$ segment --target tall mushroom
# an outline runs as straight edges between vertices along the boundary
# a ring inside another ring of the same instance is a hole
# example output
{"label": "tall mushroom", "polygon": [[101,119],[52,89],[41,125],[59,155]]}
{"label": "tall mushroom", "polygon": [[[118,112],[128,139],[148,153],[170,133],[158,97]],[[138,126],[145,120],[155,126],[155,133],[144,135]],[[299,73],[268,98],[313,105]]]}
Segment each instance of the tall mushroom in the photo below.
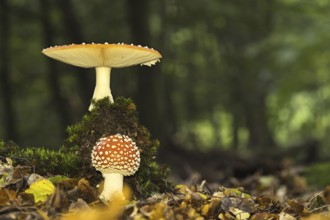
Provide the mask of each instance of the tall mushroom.
{"label": "tall mushroom", "polygon": [[[113,103],[113,101],[110,86],[110,78],[111,68],[121,68],[140,64],[150,66],[156,64],[162,56],[159,52],[151,48],[124,44],[107,44],[109,43],[101,44],[81,44],[76,44],[50,47],[43,50],[42,53],[51,58],[76,66],[86,68],[96,68],[96,85],[94,90],[93,99],[97,100],[108,96]],[[93,107],[91,103],[89,110],[92,110]]]}
{"label": "tall mushroom", "polygon": [[99,139],[96,144],[93,148],[91,158],[92,156],[92,164],[97,170],[101,172],[104,178],[104,187],[102,192],[100,195],[100,199],[107,201],[112,200],[115,196],[123,198],[122,190],[123,188],[123,176],[129,176],[134,174],[138,170],[140,162],[140,153],[134,141],[126,135],[117,134],[104,137]]}

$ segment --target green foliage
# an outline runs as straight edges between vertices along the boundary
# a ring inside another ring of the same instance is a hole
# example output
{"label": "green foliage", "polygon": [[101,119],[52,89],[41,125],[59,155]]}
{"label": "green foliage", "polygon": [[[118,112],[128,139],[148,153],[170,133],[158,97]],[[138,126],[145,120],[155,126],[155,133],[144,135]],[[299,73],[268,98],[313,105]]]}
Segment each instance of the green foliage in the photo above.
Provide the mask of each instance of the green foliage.
{"label": "green foliage", "polygon": [[4,157],[9,157],[15,162],[21,164],[32,165],[34,168],[36,173],[43,175],[53,174],[70,175],[77,173],[78,169],[78,158],[74,152],[66,152],[64,153],[62,149],[58,150],[52,150],[43,148],[35,147],[22,148],[12,142],[6,142],[0,141],[0,155]]}
{"label": "green foliage", "polygon": [[151,135],[147,129],[139,123],[135,104],[131,100],[120,97],[116,99],[114,103],[110,103],[110,99],[106,98],[93,102],[94,106],[93,110],[85,115],[80,122],[68,128],[69,136],[65,145],[65,150],[71,152],[76,151],[81,159],[80,163],[81,171],[76,175],[87,177],[91,182],[96,183],[102,179],[101,175],[91,164],[91,152],[93,147],[99,138],[110,135],[119,133],[129,136],[134,140],[141,151],[141,160],[140,167],[135,176],[124,178],[133,190],[139,196],[147,196],[154,192],[165,191],[168,187],[166,180],[168,174],[168,170],[159,166],[155,160],[155,155],[159,146],[159,141],[151,139]]}

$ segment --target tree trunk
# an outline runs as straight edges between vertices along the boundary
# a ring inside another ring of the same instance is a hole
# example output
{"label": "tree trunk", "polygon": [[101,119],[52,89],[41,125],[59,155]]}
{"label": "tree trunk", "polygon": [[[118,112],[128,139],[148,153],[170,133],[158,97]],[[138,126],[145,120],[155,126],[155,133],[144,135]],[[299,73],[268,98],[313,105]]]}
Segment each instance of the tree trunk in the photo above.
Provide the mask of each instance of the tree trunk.
{"label": "tree trunk", "polygon": [[[231,98],[232,112],[234,119],[234,128],[233,132],[236,132],[236,139],[238,134],[238,126],[245,125],[248,131],[248,147],[260,151],[264,150],[266,151],[271,147],[276,145],[272,135],[272,133],[268,125],[268,121],[266,101],[267,92],[263,83],[255,73],[256,69],[250,69],[245,58],[237,58],[231,58],[242,65],[235,67],[231,73],[232,75],[229,80],[231,87]],[[236,147],[238,147],[238,140],[235,140]]]}
{"label": "tree trunk", "polygon": [[[56,61],[47,58],[48,66],[48,83],[50,87],[53,103],[59,116],[60,122],[61,135],[61,139],[64,139],[65,135],[66,128],[70,121],[68,103],[66,99],[61,95],[61,90],[59,84],[59,73]],[[50,13],[49,5],[49,1],[45,0],[40,0],[41,12],[41,19],[42,21],[44,41],[45,45],[51,45],[54,43],[53,38],[54,34],[52,31],[50,19],[49,17]]]}
{"label": "tree trunk", "polygon": [[248,146],[253,149],[259,150],[260,151],[264,150],[266,151],[275,146],[275,143],[268,125],[267,108],[266,110],[265,96],[261,95],[263,97],[253,96],[247,97],[243,103],[244,114],[247,128],[249,132],[249,141]]}
{"label": "tree trunk", "polygon": [[[157,65],[150,68],[148,67],[139,67],[137,74],[137,81],[138,81],[136,101],[140,117],[141,122],[150,129],[153,134],[158,137],[161,135],[161,128],[160,123],[161,117],[159,117],[160,107],[159,86],[158,81],[160,77],[158,73],[160,71]],[[129,17],[129,21],[133,42],[135,44],[139,44],[147,46],[150,46],[151,42],[150,31],[148,26],[149,20],[149,7],[150,1],[146,0],[142,0],[138,1],[134,0],[127,0],[127,4]]]}
{"label": "tree trunk", "polygon": [[[73,7],[72,2],[71,0],[59,0],[55,1],[58,5],[62,14],[63,18],[63,22],[65,25],[66,30],[66,34],[68,38],[73,43],[78,43],[76,44],[82,43],[84,42],[83,38],[84,39],[81,26],[77,18],[75,10]],[[81,72],[80,73],[76,75],[80,90],[80,93],[82,97],[84,107],[85,106],[89,106],[92,97],[94,86],[93,82],[94,83],[93,79],[94,75],[91,76],[86,74],[81,74],[82,69],[77,69],[77,72]]]}
{"label": "tree trunk", "polygon": [[9,12],[10,8],[9,8],[7,0],[0,0],[0,20],[1,24],[0,26],[1,30],[0,41],[0,60],[1,64],[0,75],[0,79],[1,91],[3,99],[3,119],[5,127],[5,134],[4,138],[8,140],[13,140],[17,141],[18,138],[16,128],[16,122],[15,113],[13,105],[13,97],[10,80],[10,53],[9,49],[10,41],[10,35]]}
{"label": "tree trunk", "polygon": [[[271,130],[268,125],[268,121],[266,100],[268,89],[267,83],[262,76],[262,68],[268,68],[263,66],[263,60],[267,60],[268,53],[260,50],[255,57],[247,56],[244,53],[253,45],[263,41],[268,37],[272,30],[272,20],[274,12],[274,0],[265,1],[259,0],[252,3],[244,2],[237,4],[238,1],[227,2],[230,5],[236,7],[236,10],[246,12],[241,16],[247,16],[237,19],[236,15],[225,13],[227,21],[232,24],[224,27],[219,33],[222,48],[225,48],[225,58],[228,65],[225,71],[226,77],[230,100],[228,104],[228,108],[231,113],[235,117],[234,122],[246,127],[249,135],[248,146],[253,149],[262,151],[263,150],[267,151],[272,147],[276,146]],[[238,130],[238,124],[233,124],[233,131],[235,134]],[[237,146],[238,140],[232,143]]]}
{"label": "tree trunk", "polygon": [[233,114],[233,117],[231,126],[232,140],[231,147],[236,150],[239,148],[239,120],[237,114]]}

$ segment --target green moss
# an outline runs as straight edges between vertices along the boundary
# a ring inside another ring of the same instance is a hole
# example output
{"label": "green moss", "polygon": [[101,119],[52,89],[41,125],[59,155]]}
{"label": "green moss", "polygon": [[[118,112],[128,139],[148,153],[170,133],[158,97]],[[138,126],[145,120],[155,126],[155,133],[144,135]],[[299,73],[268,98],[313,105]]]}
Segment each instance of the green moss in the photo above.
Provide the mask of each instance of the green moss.
{"label": "green moss", "polygon": [[31,165],[35,170],[35,172],[41,175],[46,175],[50,174],[53,175],[57,174],[66,175],[71,175],[77,173],[77,169],[79,161],[79,158],[72,152],[70,153],[66,152],[64,153],[62,149],[60,150],[52,150],[43,148],[35,147],[30,147],[24,148],[20,147],[13,142],[8,142],[0,141],[0,155],[4,157],[8,157],[12,159],[15,164],[23,164],[28,166]]}
{"label": "green moss", "polygon": [[129,184],[136,196],[142,197],[146,197],[155,192],[161,192],[167,190],[169,186],[166,180],[168,173],[168,169],[160,167],[156,161],[155,156],[159,145],[159,141],[152,139],[149,131],[139,123],[137,115],[136,107],[132,100],[120,97],[116,99],[114,103],[110,103],[110,99],[106,98],[93,102],[94,106],[93,110],[85,115],[80,122],[68,128],[69,135],[64,148],[69,152],[77,151],[81,161],[81,172],[76,173],[81,176],[87,178],[95,184],[102,179],[101,174],[94,169],[91,164],[91,151],[97,140],[101,137],[119,133],[127,135],[133,139],[141,151],[141,161],[139,170],[134,176],[125,178],[125,181]]}

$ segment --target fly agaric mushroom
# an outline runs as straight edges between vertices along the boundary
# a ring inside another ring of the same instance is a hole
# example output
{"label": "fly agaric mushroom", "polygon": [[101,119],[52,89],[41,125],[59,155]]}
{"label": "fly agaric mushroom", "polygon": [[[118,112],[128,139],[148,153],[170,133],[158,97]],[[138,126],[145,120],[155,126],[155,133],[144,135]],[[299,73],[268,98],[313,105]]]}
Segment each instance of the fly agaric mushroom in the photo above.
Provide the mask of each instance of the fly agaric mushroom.
{"label": "fly agaric mushroom", "polygon": [[102,173],[104,179],[104,187],[102,192],[100,195],[100,199],[107,201],[110,200],[116,196],[123,198],[123,176],[129,176],[134,174],[138,170],[140,162],[140,153],[134,141],[126,135],[117,134],[106,137],[101,137],[93,148],[92,153],[92,163],[95,168]]}
{"label": "fly agaric mushroom", "polygon": [[[101,44],[84,44],[76,44],[50,47],[43,50],[42,53],[49,57],[78,67],[89,68],[93,67],[96,68],[96,85],[94,90],[93,99],[97,100],[105,97],[109,97],[111,102],[113,102],[110,86],[110,78],[111,68],[121,68],[140,64],[150,66],[156,64],[162,56],[159,52],[151,48],[124,44],[107,44],[109,43]],[[89,110],[92,110],[93,107],[91,103]]]}

